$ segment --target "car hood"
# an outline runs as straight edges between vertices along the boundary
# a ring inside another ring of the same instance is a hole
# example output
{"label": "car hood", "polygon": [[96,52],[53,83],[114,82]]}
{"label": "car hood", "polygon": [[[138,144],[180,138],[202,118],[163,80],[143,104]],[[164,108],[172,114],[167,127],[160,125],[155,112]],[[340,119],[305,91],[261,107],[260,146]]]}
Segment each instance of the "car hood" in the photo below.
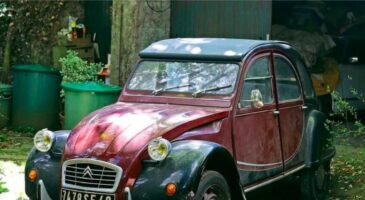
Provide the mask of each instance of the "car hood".
{"label": "car hood", "polygon": [[79,158],[93,158],[107,161],[124,167],[145,150],[146,145],[154,138],[162,136],[170,141],[184,132],[193,128],[224,118],[228,116],[228,109],[174,105],[162,104],[146,104],[117,102],[119,103],[108,106],[89,115],[80,122],[72,131],[65,145],[64,159]]}

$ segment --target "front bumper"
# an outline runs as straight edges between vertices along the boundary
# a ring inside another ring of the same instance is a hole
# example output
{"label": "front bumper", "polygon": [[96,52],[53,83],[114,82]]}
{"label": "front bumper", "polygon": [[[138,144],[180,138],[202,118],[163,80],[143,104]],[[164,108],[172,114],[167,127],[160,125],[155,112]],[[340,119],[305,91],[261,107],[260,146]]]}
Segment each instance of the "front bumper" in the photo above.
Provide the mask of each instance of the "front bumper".
{"label": "front bumper", "polygon": [[[39,180],[37,184],[37,200],[52,200],[52,199],[49,195],[45,186],[42,180]],[[130,189],[131,188],[127,187],[124,190],[124,200],[132,200]]]}
{"label": "front bumper", "polygon": [[124,190],[124,199],[127,200],[132,200],[130,188],[128,187],[127,186]]}
{"label": "front bumper", "polygon": [[49,195],[45,186],[42,180],[39,180],[37,186],[37,199],[42,200],[52,200],[52,199]]}

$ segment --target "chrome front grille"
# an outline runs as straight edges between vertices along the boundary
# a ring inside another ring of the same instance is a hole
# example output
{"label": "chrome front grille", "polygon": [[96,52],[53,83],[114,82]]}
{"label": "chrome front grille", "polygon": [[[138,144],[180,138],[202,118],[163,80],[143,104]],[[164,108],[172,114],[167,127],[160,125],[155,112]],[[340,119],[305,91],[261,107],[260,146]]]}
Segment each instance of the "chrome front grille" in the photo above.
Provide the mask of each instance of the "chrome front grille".
{"label": "chrome front grille", "polygon": [[102,161],[89,159],[75,159],[71,160],[64,161],[62,172],[62,181],[63,187],[78,189],[83,189],[87,190],[105,192],[109,192],[113,193],[117,188],[121,178],[122,174],[122,170],[120,167],[110,163]]}

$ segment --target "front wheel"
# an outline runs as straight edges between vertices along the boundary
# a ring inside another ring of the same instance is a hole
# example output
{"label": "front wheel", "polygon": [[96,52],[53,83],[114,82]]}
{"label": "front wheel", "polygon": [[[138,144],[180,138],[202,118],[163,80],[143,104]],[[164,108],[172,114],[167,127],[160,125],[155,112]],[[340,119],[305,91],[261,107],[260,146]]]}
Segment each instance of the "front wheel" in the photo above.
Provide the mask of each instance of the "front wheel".
{"label": "front wheel", "polygon": [[204,172],[200,181],[199,184],[195,197],[196,200],[229,200],[231,199],[230,190],[228,185],[224,177],[219,173],[215,171],[207,171],[205,172]]}
{"label": "front wheel", "polygon": [[305,200],[325,200],[328,193],[330,178],[330,162],[325,162],[327,163],[323,163],[319,166],[314,168],[306,169],[301,176],[301,189],[302,199]]}

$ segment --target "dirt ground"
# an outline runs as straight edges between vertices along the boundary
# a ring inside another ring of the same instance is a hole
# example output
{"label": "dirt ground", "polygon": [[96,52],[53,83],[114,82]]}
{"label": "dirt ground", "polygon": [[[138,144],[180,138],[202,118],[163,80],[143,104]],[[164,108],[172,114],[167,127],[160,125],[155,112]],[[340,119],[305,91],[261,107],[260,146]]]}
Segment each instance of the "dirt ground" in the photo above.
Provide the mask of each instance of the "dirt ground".
{"label": "dirt ground", "polygon": [[[22,134],[14,132],[9,132],[5,133],[0,130],[0,200],[25,200],[27,197],[24,191],[24,164],[28,153],[32,147],[33,143],[32,134]],[[364,168],[365,164],[365,146],[336,145],[337,154],[332,163],[331,168],[331,186],[329,196],[329,200],[365,200],[365,172]],[[299,188],[296,183],[299,181],[295,178],[288,181],[286,180],[282,181],[277,184],[257,190],[248,195],[248,200],[260,200],[275,199],[288,200],[299,199]],[[8,189],[8,192],[1,193],[1,182],[5,182],[4,186]]]}
{"label": "dirt ground", "polygon": [[[27,157],[28,153],[31,149],[33,145],[33,133],[28,133],[13,131],[4,129],[0,131],[0,199],[1,200],[24,200],[28,199],[25,193],[24,186],[24,171],[25,161]],[[3,185],[9,192],[1,192],[1,187]],[[1,185],[1,182],[5,184]]]}
{"label": "dirt ground", "polygon": [[10,191],[3,193],[0,194],[0,200],[24,200],[28,199],[25,193],[24,186],[24,163],[23,163],[19,165],[12,161],[0,161],[0,170],[2,173],[0,176],[0,180],[4,182],[5,182],[5,187]]}

